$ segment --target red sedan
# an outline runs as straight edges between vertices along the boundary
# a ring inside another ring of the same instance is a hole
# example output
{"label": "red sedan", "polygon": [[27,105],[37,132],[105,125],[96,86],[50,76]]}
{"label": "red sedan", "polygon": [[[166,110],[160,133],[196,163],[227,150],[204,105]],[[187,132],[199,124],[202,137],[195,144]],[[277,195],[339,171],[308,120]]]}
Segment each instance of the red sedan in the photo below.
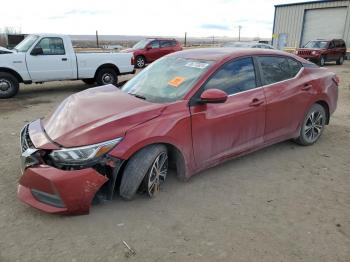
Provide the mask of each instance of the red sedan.
{"label": "red sedan", "polygon": [[185,180],[197,172],[216,165],[231,158],[243,155],[278,142],[291,139],[302,145],[312,145],[319,139],[337,105],[339,79],[335,74],[294,55],[272,50],[249,49],[244,50],[220,48],[189,50],[175,53],[158,60],[133,78],[120,90],[111,85],[93,88],[70,96],[46,119],[39,119],[25,126],[21,133],[23,175],[19,181],[18,196],[24,202],[36,208],[50,213],[73,214],[87,213],[93,200],[110,199],[117,193],[125,199],[132,199],[137,192],[143,192],[151,197],[157,194],[161,185],[166,179],[168,168],[173,168],[180,179]]}

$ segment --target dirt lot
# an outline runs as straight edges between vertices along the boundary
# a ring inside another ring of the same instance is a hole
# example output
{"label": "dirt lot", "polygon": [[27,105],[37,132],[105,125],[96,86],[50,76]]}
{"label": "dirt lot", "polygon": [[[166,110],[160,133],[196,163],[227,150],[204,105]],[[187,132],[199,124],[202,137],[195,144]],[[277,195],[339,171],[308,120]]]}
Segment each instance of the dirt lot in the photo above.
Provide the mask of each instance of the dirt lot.
{"label": "dirt lot", "polygon": [[[0,261],[191,261],[267,261],[350,262],[350,61],[342,66],[329,65],[341,78],[340,96],[337,110],[319,142],[311,147],[301,147],[291,142],[284,142],[203,172],[184,184],[170,176],[157,199],[150,200],[142,196],[131,202],[125,202],[118,198],[113,201],[92,208],[90,215],[69,217],[49,215],[35,210],[19,202],[16,198],[16,185],[20,175],[19,158],[19,130],[26,122],[46,115],[66,97],[88,87],[80,82],[51,83],[43,85],[23,86],[17,98],[0,101],[0,145],[1,149],[0,176]],[[136,250],[136,255],[127,258],[122,239]]]}

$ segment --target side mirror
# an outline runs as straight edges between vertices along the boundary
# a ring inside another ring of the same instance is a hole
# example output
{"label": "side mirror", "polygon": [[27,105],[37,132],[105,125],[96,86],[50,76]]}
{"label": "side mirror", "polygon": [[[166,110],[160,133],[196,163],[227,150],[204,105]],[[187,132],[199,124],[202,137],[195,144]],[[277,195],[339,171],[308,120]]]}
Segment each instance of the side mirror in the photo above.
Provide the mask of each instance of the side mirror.
{"label": "side mirror", "polygon": [[40,47],[36,47],[31,51],[31,55],[35,56],[42,55],[43,55],[43,49]]}
{"label": "side mirror", "polygon": [[200,102],[205,103],[224,103],[227,99],[228,96],[227,93],[221,90],[217,89],[208,89],[203,92],[200,97]]}

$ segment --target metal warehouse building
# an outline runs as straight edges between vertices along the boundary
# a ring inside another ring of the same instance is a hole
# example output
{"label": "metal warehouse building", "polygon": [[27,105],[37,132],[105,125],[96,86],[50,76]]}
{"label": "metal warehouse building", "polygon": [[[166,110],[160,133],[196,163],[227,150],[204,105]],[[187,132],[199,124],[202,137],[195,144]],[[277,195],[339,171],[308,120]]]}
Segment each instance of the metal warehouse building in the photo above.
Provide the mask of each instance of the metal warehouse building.
{"label": "metal warehouse building", "polygon": [[325,39],[340,38],[345,40],[349,53],[350,43],[350,0],[338,0],[328,1],[323,1],[304,2],[300,3],[275,5],[275,12],[273,28],[273,45],[280,49],[301,47],[311,40],[320,39]]}

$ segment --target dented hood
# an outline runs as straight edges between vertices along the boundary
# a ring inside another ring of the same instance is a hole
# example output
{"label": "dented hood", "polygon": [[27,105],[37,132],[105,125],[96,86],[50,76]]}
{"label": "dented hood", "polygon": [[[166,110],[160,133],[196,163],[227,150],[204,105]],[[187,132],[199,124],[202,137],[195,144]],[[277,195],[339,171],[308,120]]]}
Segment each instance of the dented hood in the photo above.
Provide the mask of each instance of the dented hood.
{"label": "dented hood", "polygon": [[165,105],[159,104],[151,103],[128,94],[111,85],[99,87],[89,89],[70,96],[62,102],[60,106],[43,123],[47,135],[55,142],[65,147],[74,147],[93,144],[113,139],[124,136],[127,130],[137,125],[147,121],[160,115]]}

